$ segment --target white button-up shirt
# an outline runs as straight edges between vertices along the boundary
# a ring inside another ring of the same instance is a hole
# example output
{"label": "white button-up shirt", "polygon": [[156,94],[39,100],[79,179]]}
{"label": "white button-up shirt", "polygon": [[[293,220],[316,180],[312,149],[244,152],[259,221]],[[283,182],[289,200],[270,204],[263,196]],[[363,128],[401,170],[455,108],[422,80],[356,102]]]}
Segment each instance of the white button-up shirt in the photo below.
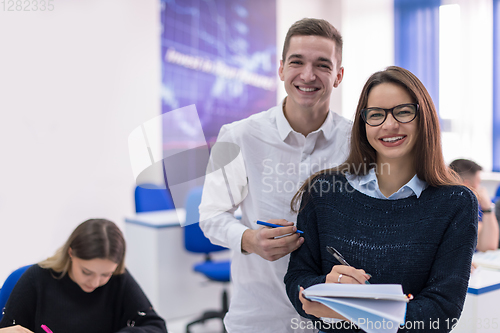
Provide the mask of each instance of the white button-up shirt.
{"label": "white button-up shirt", "polygon": [[[312,174],[318,171],[337,166],[345,160],[348,154],[351,123],[330,110],[322,127],[306,136],[293,130],[284,115],[282,104],[268,110],[222,127],[217,142],[228,142],[238,145],[240,149],[239,155],[221,170],[207,174],[200,209],[200,226],[213,243],[233,249],[231,269],[233,287],[229,311],[224,320],[228,333],[255,333],[308,332],[300,328],[305,326],[287,297],[283,280],[288,265],[289,255],[272,262],[266,260],[255,254],[245,254],[241,252],[241,243],[242,235],[247,228],[258,229],[257,220],[281,219],[296,222],[296,215],[290,210],[290,202],[302,183]],[[233,213],[239,205],[243,214],[241,220],[234,218]]]}
{"label": "white button-up shirt", "polygon": [[387,197],[380,191],[378,180],[375,173],[375,168],[371,168],[365,176],[359,176],[350,174],[346,174],[346,178],[352,187],[360,192],[373,198],[393,200],[406,198],[412,195],[416,195],[418,199],[422,192],[428,185],[425,181],[421,180],[415,174],[409,182],[402,186],[399,190]]}

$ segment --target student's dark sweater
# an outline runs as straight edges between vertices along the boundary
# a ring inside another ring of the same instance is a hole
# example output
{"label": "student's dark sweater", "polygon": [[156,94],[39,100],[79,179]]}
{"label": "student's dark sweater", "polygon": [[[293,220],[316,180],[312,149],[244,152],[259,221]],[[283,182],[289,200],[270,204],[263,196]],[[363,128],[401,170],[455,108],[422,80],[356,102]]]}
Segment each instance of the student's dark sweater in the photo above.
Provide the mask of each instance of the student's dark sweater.
{"label": "student's dark sweater", "polygon": [[[304,232],[305,243],[291,255],[288,270],[285,279],[287,293],[296,310],[303,316],[318,321],[316,317],[306,314],[298,297],[298,286],[307,287],[324,282],[332,267],[340,264],[325,250],[327,245],[336,248],[354,268],[363,269],[372,276],[370,284],[402,284],[404,293],[414,295],[414,299],[407,304],[406,322],[424,321],[425,327],[421,332],[447,332],[460,316],[467,291],[473,253],[476,245],[478,208],[476,197],[470,190],[462,186],[429,187],[423,191],[420,197],[412,196],[404,199],[392,200],[375,199],[353,189],[342,174],[320,175],[313,184],[309,197],[304,195],[296,226]],[[439,320],[439,329],[429,329],[429,321]],[[340,331],[323,329],[328,332]]]}
{"label": "student's dark sweater", "polygon": [[[14,288],[5,307],[5,313],[0,323],[0,328],[16,325],[21,325],[36,333],[45,333],[41,328],[42,324],[46,325],[55,333],[101,333],[124,332],[163,333],[167,332],[164,320],[156,314],[146,296],[127,270],[124,274],[112,276],[108,283],[90,293],[85,292],[66,275],[60,279],[53,278],[51,270],[42,268],[37,265],[33,265],[23,274]],[[130,328],[127,323],[132,324],[136,325]]]}

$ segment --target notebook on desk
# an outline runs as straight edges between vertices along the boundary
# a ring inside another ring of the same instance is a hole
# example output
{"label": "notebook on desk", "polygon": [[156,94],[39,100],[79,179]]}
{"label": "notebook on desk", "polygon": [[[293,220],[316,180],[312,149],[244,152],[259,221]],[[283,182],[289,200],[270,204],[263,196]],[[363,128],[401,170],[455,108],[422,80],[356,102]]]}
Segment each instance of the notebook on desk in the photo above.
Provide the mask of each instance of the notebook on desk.
{"label": "notebook on desk", "polygon": [[500,270],[500,249],[495,250],[483,252],[478,252],[474,253],[473,257],[473,261],[476,265],[486,267],[491,269]]}
{"label": "notebook on desk", "polygon": [[500,271],[491,269],[483,266],[478,266],[472,273],[469,281],[468,292],[470,294],[480,295],[496,291],[500,288]]}

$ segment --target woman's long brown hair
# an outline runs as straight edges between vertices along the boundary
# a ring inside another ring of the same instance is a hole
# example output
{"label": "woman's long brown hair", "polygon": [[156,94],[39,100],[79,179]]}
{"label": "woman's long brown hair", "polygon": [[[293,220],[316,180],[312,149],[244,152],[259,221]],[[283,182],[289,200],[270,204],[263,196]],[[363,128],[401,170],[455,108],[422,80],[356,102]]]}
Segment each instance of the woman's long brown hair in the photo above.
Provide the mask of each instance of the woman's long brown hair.
{"label": "woman's long brown hair", "polygon": [[351,135],[350,152],[346,161],[338,167],[320,171],[308,178],[294,196],[291,203],[292,211],[297,212],[300,200],[303,194],[309,192],[310,187],[316,177],[322,174],[336,172],[364,175],[377,163],[377,155],[375,149],[369,144],[366,134],[366,126],[361,117],[361,110],[367,107],[368,97],[372,88],[382,83],[391,83],[396,84],[405,89],[419,106],[418,114],[416,118],[418,132],[414,150],[414,157],[417,177],[432,186],[459,185],[461,181],[457,174],[446,166],[442,153],[440,127],[436,110],[433,102],[425,87],[417,77],[409,71],[403,68],[395,66],[389,66],[385,70],[374,73],[365,84],[361,93],[357,107]]}

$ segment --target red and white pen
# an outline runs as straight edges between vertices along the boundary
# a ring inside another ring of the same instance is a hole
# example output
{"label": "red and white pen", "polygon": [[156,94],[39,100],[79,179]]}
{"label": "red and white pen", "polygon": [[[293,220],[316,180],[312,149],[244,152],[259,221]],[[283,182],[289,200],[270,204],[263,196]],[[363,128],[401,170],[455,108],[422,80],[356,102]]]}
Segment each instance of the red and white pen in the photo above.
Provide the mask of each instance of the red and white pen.
{"label": "red and white pen", "polygon": [[47,333],[53,333],[51,329],[47,326],[43,324],[42,323],[41,328]]}

